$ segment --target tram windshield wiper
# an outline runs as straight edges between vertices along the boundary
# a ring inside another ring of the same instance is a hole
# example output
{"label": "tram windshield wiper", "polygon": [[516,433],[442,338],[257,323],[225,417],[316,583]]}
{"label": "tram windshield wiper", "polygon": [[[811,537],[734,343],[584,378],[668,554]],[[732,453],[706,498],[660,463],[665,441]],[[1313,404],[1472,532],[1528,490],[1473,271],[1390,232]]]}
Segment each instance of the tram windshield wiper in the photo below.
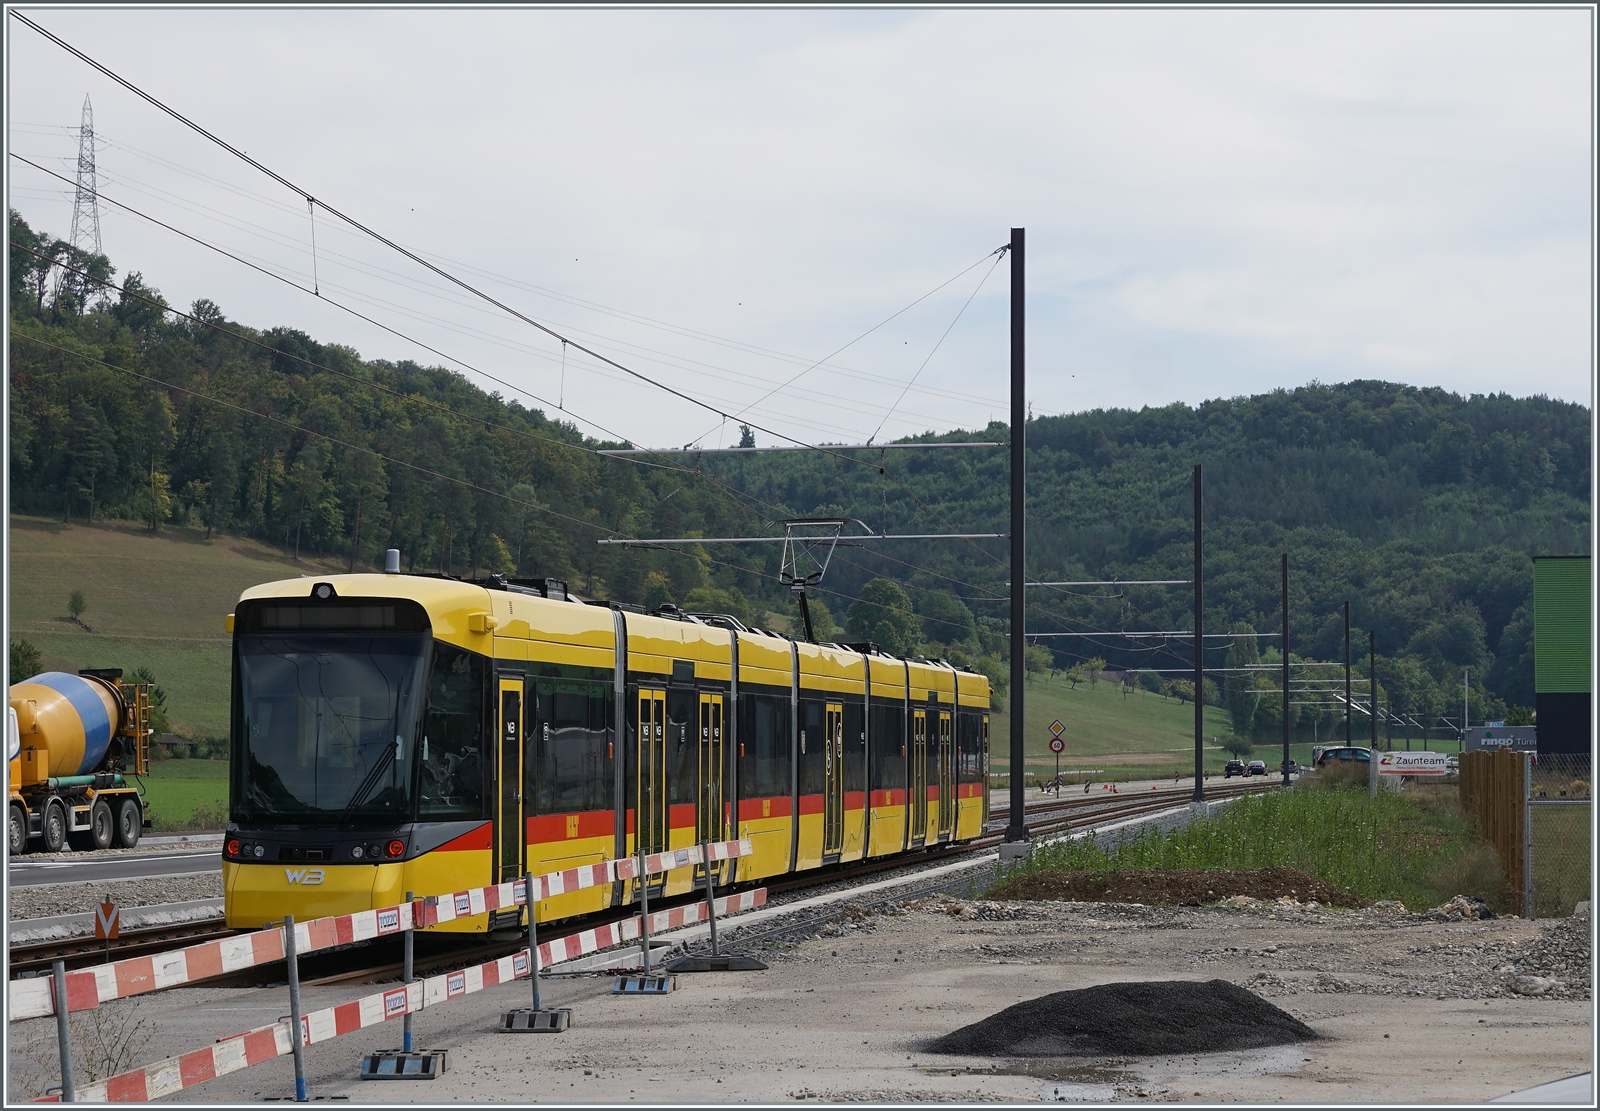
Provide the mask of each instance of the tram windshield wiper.
{"label": "tram windshield wiper", "polygon": [[336,825],[342,828],[353,817],[357,807],[366,801],[367,797],[379,783],[384,772],[397,758],[403,739],[397,734],[392,745],[386,745],[383,752],[360,783],[341,813]]}

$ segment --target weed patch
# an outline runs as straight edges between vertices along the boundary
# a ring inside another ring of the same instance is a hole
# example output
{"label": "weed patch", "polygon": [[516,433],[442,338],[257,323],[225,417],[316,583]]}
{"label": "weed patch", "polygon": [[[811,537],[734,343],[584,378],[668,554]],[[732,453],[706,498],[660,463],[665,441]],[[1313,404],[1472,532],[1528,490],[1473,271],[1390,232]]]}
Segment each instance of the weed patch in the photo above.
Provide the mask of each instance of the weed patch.
{"label": "weed patch", "polygon": [[1023,862],[998,876],[995,890],[1039,872],[1123,872],[1154,869],[1296,869],[1366,901],[1395,900],[1419,912],[1458,894],[1478,896],[1502,912],[1517,910],[1493,852],[1478,840],[1447,788],[1381,792],[1371,800],[1364,788],[1277,791],[1241,799],[1214,816],[1172,831],[1144,830],[1104,848],[1086,838],[1055,842],[1034,848]]}

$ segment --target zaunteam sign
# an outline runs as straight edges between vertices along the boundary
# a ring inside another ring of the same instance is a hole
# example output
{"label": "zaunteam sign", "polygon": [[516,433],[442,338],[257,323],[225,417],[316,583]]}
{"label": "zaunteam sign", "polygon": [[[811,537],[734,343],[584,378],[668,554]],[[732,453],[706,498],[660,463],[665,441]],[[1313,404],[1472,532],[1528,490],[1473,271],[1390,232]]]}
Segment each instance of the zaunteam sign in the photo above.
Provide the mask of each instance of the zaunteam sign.
{"label": "zaunteam sign", "polygon": [[1443,753],[1416,751],[1393,751],[1377,753],[1377,770],[1379,775],[1402,776],[1445,776],[1448,772],[1447,755]]}

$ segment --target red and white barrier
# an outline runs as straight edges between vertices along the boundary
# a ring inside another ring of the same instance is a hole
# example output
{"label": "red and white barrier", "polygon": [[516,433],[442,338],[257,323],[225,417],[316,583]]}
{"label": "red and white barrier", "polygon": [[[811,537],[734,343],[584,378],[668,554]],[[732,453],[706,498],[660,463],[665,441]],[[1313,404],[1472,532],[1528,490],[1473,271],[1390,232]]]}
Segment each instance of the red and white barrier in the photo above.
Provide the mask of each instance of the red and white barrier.
{"label": "red and white barrier", "polygon": [[[651,913],[650,932],[653,937],[664,931],[694,924],[708,919],[705,902],[701,901],[684,906]],[[765,887],[755,890],[719,898],[714,901],[718,917],[753,909],[765,905],[767,893]]]}
{"label": "red and white barrier", "polygon": [[539,945],[539,966],[542,970],[560,962],[569,960],[618,945],[640,937],[640,920],[638,916],[629,919],[577,933]]}
{"label": "red and white barrier", "polygon": [[[66,974],[68,1013],[93,1008],[111,1000],[178,986],[284,959],[283,927],[275,927],[151,956],[132,958]],[[296,923],[296,949],[300,954],[392,934],[413,928],[412,905],[404,904]],[[11,982],[7,995],[8,1022],[55,1014],[53,982],[44,976]]]}
{"label": "red and white barrier", "polygon": [[[438,897],[435,903],[419,912],[418,925],[423,928],[524,904],[523,883],[521,879],[493,886],[456,892]],[[638,857],[627,857],[533,877],[535,902],[575,891],[639,877]],[[700,845],[644,856],[644,870],[646,875],[656,875],[681,867],[731,859],[754,852],[751,840],[747,839],[713,843],[702,849]]]}
{"label": "red and white barrier", "polygon": [[[133,958],[67,974],[67,1011],[91,1009],[111,1000],[173,987],[284,959],[281,926],[148,957]],[[523,880],[445,894],[430,906],[424,901],[310,920],[295,925],[297,954],[328,948],[523,905],[526,900]],[[579,889],[638,877],[638,858],[630,857],[539,876],[533,879],[536,901]],[[698,846],[645,856],[645,874],[658,874],[679,867],[729,859],[753,852],[750,840],[711,843],[704,854]],[[47,977],[11,981],[7,993],[7,1021],[12,1022],[55,1014],[53,984]]]}
{"label": "red and white barrier", "polygon": [[[293,1050],[290,1023],[281,1022],[220,1040],[214,1045],[130,1071],[77,1090],[77,1102],[147,1102],[260,1063],[290,1054]],[[301,1044],[309,1046],[529,975],[529,953],[525,948],[503,958],[461,970],[449,972],[301,1016]],[[641,937],[641,917],[636,917],[539,945],[539,967],[543,968]],[[652,932],[692,924],[705,918],[704,902],[652,914]],[[765,888],[716,899],[718,916],[765,905]],[[36,1102],[59,1102],[57,1095]]]}

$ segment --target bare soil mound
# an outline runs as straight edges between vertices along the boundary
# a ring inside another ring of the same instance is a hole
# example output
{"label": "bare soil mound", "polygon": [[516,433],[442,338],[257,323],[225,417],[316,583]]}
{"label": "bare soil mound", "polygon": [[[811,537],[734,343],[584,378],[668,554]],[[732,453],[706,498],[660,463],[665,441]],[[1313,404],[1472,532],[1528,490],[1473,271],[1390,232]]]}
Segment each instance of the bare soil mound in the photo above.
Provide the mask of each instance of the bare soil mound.
{"label": "bare soil mound", "polygon": [[1294,1043],[1318,1037],[1311,1028],[1267,1001],[1227,981],[1218,979],[1207,981],[1124,982],[1050,994],[1018,1004],[943,1037],[928,1048],[935,1053],[993,1057],[1090,1057],[1145,1056],[1241,1050]]}
{"label": "bare soil mound", "polygon": [[1101,871],[1044,871],[1016,877],[997,888],[989,897],[999,900],[1049,900],[1140,903],[1148,905],[1204,905],[1239,896],[1272,901],[1286,896],[1302,903],[1313,901],[1329,906],[1360,909],[1371,903],[1299,870],[1285,866],[1261,869],[1152,869]]}

